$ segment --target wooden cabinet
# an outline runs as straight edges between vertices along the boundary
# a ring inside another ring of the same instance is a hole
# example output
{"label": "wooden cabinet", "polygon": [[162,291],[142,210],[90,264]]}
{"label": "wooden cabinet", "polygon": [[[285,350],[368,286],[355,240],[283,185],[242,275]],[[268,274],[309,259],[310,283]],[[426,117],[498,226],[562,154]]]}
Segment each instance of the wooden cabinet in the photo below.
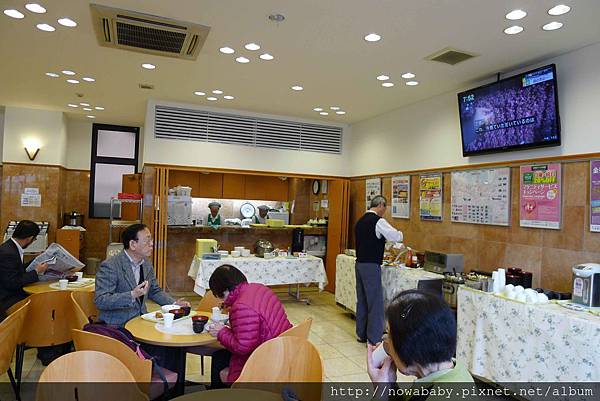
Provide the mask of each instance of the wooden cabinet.
{"label": "wooden cabinet", "polygon": [[239,174],[223,174],[223,199],[246,199],[246,176]]}
{"label": "wooden cabinet", "polygon": [[61,229],[57,229],[56,232],[56,242],[67,250],[73,256],[78,259],[80,258],[80,252],[83,247],[83,232],[77,230]]}
{"label": "wooden cabinet", "polygon": [[198,197],[207,198],[213,198],[218,199],[223,198],[223,173],[199,173],[199,182]]}
{"label": "wooden cabinet", "polygon": [[246,177],[246,199],[258,200],[288,201],[288,180],[281,180],[280,178],[271,176],[264,176],[250,175]]}
{"label": "wooden cabinet", "polygon": [[[122,176],[122,192],[127,193],[142,194],[142,174],[126,174]],[[139,215],[139,205],[133,204],[122,204],[121,209],[121,219],[131,221],[137,220]]]}

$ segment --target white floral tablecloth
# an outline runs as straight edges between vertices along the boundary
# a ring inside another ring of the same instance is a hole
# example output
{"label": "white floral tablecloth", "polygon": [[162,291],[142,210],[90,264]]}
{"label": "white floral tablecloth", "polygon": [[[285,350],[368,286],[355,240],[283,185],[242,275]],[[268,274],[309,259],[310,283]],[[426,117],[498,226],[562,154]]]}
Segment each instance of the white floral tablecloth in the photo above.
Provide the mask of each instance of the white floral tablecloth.
{"label": "white floral tablecloth", "polygon": [[600,318],[589,313],[572,311],[555,304],[529,305],[498,297],[491,294],[461,286],[458,293],[457,322],[458,326],[457,359],[463,361],[470,371],[475,374],[496,382],[600,382]]}
{"label": "white floral tablecloth", "polygon": [[230,257],[219,260],[204,260],[194,257],[188,276],[196,272],[194,291],[203,296],[208,286],[209,279],[216,268],[224,264],[229,264],[237,268],[244,273],[248,281],[268,285],[306,284],[318,283],[319,289],[323,290],[328,281],[322,259],[310,255],[305,258],[287,258],[279,257],[271,259],[265,259],[253,256],[236,258]]}
{"label": "white floral tablecloth", "polygon": [[[382,281],[384,297],[384,304],[387,305],[395,295],[402,291],[417,288],[420,280],[444,279],[444,276],[426,271],[422,269],[388,266],[382,266]],[[336,257],[336,283],[335,296],[336,302],[342,305],[353,312],[356,312],[356,294],[355,257],[348,256],[344,254],[341,254]]]}

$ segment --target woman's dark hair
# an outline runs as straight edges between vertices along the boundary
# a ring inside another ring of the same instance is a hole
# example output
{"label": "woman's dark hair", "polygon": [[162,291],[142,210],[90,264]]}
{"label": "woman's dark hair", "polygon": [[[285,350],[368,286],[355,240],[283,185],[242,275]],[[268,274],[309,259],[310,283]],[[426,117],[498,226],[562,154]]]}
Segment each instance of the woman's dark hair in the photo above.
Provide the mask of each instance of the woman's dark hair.
{"label": "woman's dark hair", "polygon": [[386,316],[389,326],[389,335],[393,346],[399,358],[407,365],[418,364],[423,367],[433,364],[450,361],[455,356],[456,344],[456,321],[452,312],[444,300],[437,296],[420,290],[408,290],[400,293],[391,301],[386,310]]}
{"label": "woman's dark hair", "polygon": [[212,274],[209,280],[209,287],[215,296],[222,299],[226,290],[230,292],[234,290],[239,284],[248,282],[246,276],[239,270],[231,265],[225,264],[218,267]]}
{"label": "woman's dark hair", "polygon": [[122,241],[125,250],[130,248],[130,241],[134,241],[138,239],[138,233],[143,230],[147,228],[147,226],[143,224],[134,224],[127,227],[122,233]]}
{"label": "woman's dark hair", "polygon": [[35,237],[39,234],[40,230],[39,226],[35,222],[28,220],[21,220],[17,225],[11,237],[22,240],[31,237]]}

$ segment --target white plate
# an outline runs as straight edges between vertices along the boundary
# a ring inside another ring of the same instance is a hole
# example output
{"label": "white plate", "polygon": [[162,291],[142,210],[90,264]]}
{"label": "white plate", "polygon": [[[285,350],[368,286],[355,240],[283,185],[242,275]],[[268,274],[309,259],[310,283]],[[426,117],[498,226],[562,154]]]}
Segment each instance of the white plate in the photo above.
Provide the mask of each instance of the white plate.
{"label": "white plate", "polygon": [[[154,314],[158,311],[152,311],[154,312],[149,312],[145,314],[141,315],[142,319],[156,323],[164,321],[163,320],[163,318],[156,318]],[[176,320],[174,320],[174,322],[178,322],[185,319],[191,318],[191,317],[196,315],[197,314],[195,311],[191,311],[189,315]]]}

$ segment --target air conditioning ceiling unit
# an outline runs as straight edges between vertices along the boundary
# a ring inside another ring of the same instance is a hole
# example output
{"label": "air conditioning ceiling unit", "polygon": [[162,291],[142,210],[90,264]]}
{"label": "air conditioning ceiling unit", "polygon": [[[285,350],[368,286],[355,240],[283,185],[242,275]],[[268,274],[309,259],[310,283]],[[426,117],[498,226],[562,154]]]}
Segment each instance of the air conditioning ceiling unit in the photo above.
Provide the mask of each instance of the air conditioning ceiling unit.
{"label": "air conditioning ceiling unit", "polygon": [[211,27],[198,24],[180,21],[153,15],[94,4],[90,4],[93,23],[97,39],[101,46],[110,47],[156,55],[195,60],[204,44]]}

